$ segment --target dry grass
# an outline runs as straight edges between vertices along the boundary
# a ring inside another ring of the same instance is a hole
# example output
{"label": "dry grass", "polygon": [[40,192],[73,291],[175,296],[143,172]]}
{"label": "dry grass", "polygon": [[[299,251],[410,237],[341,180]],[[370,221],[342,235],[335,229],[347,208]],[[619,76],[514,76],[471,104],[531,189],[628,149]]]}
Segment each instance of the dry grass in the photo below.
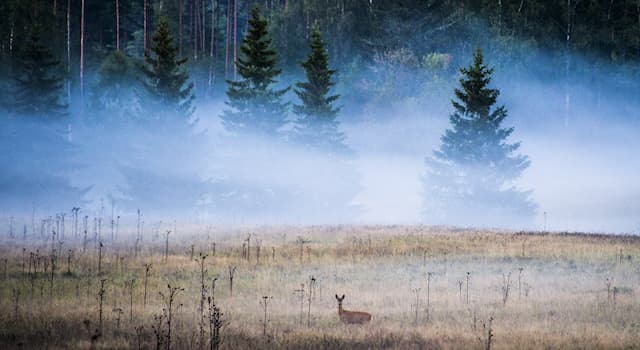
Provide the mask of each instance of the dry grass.
{"label": "dry grass", "polygon": [[[141,252],[135,257],[133,241],[104,242],[102,276],[96,276],[98,261],[95,241],[83,254],[81,242],[66,242],[58,259],[51,290],[50,272],[44,276],[42,260],[37,274],[28,274],[29,253],[39,251],[40,257],[52,254],[50,241],[3,241],[0,246],[0,348],[97,349],[156,349],[156,340],[152,327],[154,314],[160,314],[165,304],[158,293],[167,291],[167,283],[186,289],[177,296],[172,329],[172,349],[209,349],[208,325],[204,344],[199,337],[200,272],[198,263],[191,259],[191,248],[194,244],[194,259],[201,252],[210,256],[205,259],[209,295],[212,278],[217,277],[215,300],[223,313],[222,349],[425,349],[486,349],[488,320],[492,317],[492,349],[583,348],[634,348],[640,345],[640,238],[624,236],[512,233],[397,226],[337,226],[333,227],[264,227],[251,229],[250,260],[242,259],[242,245],[249,231],[221,228],[203,235],[197,227],[182,228],[179,235],[170,236],[169,258],[164,258],[164,237],[149,236],[142,244]],[[335,293],[346,294],[344,308],[370,312],[374,319],[366,326],[347,326],[339,323]],[[100,279],[107,279],[104,306],[103,333],[92,343],[98,324],[98,292]],[[310,277],[316,277],[310,323],[307,327],[307,294],[301,311],[299,290],[302,283],[308,293]],[[146,308],[143,304],[144,264],[152,263]],[[267,332],[264,336],[262,296],[269,296]],[[503,305],[503,275],[511,274],[510,294]],[[232,296],[229,291],[228,266],[237,266]],[[427,321],[427,272],[433,272],[430,288],[430,317]],[[66,274],[68,249],[75,249],[70,275]],[[127,282],[134,278],[133,311]],[[415,322],[415,291],[419,289],[418,323]],[[260,263],[256,257],[256,243],[261,240]],[[117,325],[117,308],[122,309],[119,329]],[[310,241],[300,247],[298,236]],[[7,259],[7,273],[4,277],[4,259]],[[467,272],[470,277],[467,303]],[[211,255],[214,241],[217,254]],[[25,267],[22,273],[23,247]],[[612,281],[608,293],[607,278]],[[16,305],[15,292],[20,292]]]}

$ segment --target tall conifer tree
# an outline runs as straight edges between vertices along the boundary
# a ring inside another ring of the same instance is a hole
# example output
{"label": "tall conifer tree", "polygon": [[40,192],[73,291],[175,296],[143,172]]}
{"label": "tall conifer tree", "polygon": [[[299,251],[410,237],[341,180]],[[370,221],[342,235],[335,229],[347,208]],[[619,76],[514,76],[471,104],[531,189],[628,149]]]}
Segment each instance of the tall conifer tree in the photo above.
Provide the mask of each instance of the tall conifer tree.
{"label": "tall conifer tree", "polygon": [[43,42],[39,25],[33,24],[27,41],[15,59],[14,93],[9,107],[15,118],[0,114],[0,163],[9,165],[0,174],[0,206],[14,210],[23,210],[32,206],[24,202],[32,202],[44,207],[77,205],[86,191],[72,186],[69,175],[76,165],[72,160],[76,150],[70,141],[68,105],[60,100],[63,93],[63,79],[60,73],[61,68],[59,62]]}
{"label": "tall conifer tree", "polygon": [[188,83],[189,73],[184,66],[188,58],[178,58],[178,48],[174,45],[173,38],[170,32],[167,17],[161,17],[151,43],[151,53],[145,52],[146,65],[142,67],[145,77],[144,84],[147,94],[150,99],[150,107],[156,108],[153,113],[167,112],[176,114],[181,117],[190,117],[193,113],[193,83]]}
{"label": "tall conifer tree", "polygon": [[528,197],[528,192],[522,192],[515,188],[514,182],[530,164],[528,157],[514,153],[520,148],[520,143],[509,143],[508,138],[515,129],[502,127],[502,123],[507,116],[507,110],[502,106],[493,108],[499,95],[499,90],[489,88],[493,70],[485,66],[482,52],[478,50],[474,56],[474,62],[470,67],[461,69],[460,89],[455,89],[456,100],[452,102],[455,111],[450,117],[451,126],[442,137],[440,146],[427,161],[428,171],[425,179],[425,200],[427,216],[436,223],[477,224],[493,225],[497,223],[506,224],[507,220],[525,220],[531,218],[535,210],[535,206]]}
{"label": "tall conifer tree", "polygon": [[67,104],[60,101],[63,90],[63,78],[59,75],[60,63],[53,55],[49,49],[42,44],[40,29],[37,25],[34,25],[27,43],[21,53],[20,58],[17,62],[17,70],[15,78],[15,91],[14,112],[21,115],[43,117],[47,118],[63,116],[67,114]]}
{"label": "tall conifer tree", "polygon": [[283,96],[290,88],[276,89],[272,86],[276,83],[275,78],[282,72],[277,66],[277,55],[272,46],[272,41],[268,31],[268,20],[260,15],[260,8],[257,4],[252,10],[249,22],[249,29],[240,49],[241,53],[235,64],[241,78],[236,81],[228,81],[228,88],[227,92],[229,109],[225,110],[222,116],[223,124],[229,131],[268,135],[275,135],[286,123],[288,104],[282,101]]}
{"label": "tall conifer tree", "polygon": [[120,199],[123,207],[133,209],[143,206],[158,213],[181,209],[192,210],[207,191],[205,181],[201,179],[202,165],[198,160],[203,158],[198,152],[204,149],[202,134],[194,133],[193,106],[193,83],[189,83],[189,74],[185,66],[187,58],[178,58],[180,49],[175,46],[166,17],[161,17],[150,44],[150,52],[145,53],[146,66],[142,69],[145,76],[143,82],[148,98],[143,101],[142,110],[150,116],[158,116],[159,124],[143,124],[144,129],[135,135],[136,142],[128,142],[132,145],[127,152],[132,160],[120,167],[126,183],[121,190],[127,195]]}
{"label": "tall conifer tree", "polygon": [[334,106],[340,95],[330,95],[330,90],[335,84],[333,77],[336,71],[329,68],[329,56],[319,28],[316,24],[313,29],[310,42],[311,51],[307,59],[300,64],[304,68],[307,82],[297,82],[295,92],[301,101],[302,105],[294,105],[293,110],[299,117],[296,124],[296,131],[295,135],[299,142],[315,148],[343,152],[348,150],[344,143],[344,136],[338,129],[339,124],[336,118],[340,109]]}

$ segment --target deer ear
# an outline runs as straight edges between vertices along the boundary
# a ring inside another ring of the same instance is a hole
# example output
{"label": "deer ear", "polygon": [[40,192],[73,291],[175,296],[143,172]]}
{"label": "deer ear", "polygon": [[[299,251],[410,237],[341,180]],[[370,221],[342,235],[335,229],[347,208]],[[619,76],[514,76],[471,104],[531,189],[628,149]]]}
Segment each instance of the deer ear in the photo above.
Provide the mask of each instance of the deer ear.
{"label": "deer ear", "polygon": [[338,300],[340,300],[340,299],[337,294],[335,294],[335,298]]}
{"label": "deer ear", "polygon": [[343,300],[345,297],[344,293],[341,298]]}

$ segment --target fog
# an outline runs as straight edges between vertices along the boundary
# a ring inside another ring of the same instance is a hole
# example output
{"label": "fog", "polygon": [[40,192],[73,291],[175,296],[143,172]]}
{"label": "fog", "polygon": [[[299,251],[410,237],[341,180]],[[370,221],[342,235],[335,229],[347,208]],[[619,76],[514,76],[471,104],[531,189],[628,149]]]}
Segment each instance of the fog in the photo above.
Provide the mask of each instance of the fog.
{"label": "fog", "polygon": [[[514,137],[522,142],[521,152],[530,156],[531,164],[517,184],[524,189],[533,189],[532,197],[539,207],[534,224],[529,226],[510,225],[512,229],[544,230],[544,212],[547,212],[547,230],[563,231],[640,233],[640,186],[637,180],[640,163],[636,151],[640,145],[637,139],[638,128],[630,121],[628,130],[619,126],[616,133],[606,130],[589,136],[589,142],[581,141],[581,135],[572,135],[525,131],[515,123]],[[359,219],[364,222],[385,224],[400,223],[422,223],[422,184],[419,177],[425,172],[423,150],[433,149],[446,125],[440,125],[434,130],[434,126],[417,117],[408,121],[413,127],[403,131],[396,119],[372,126],[368,135],[361,124],[346,125],[349,131],[353,131],[351,144],[359,153],[358,166],[363,174],[363,189],[356,198],[367,208]],[[379,138],[373,146],[365,142],[373,133]],[[416,146],[412,150],[406,143]],[[503,226],[496,221],[496,227]],[[388,130],[397,131],[396,135]]]}
{"label": "fog", "polygon": [[[392,100],[353,102],[357,87],[339,84],[337,93],[343,94],[340,126],[353,153],[338,155],[304,147],[288,139],[286,130],[272,138],[233,134],[224,129],[219,118],[225,108],[223,90],[213,96],[204,96],[199,89],[193,123],[189,126],[169,124],[151,128],[140,121],[96,123],[85,113],[54,124],[58,133],[71,141],[68,148],[56,149],[55,143],[48,144],[34,131],[19,127],[20,120],[9,116],[3,122],[5,155],[2,180],[3,198],[0,202],[6,223],[16,217],[29,224],[34,213],[38,218],[69,212],[73,206],[81,207],[84,215],[106,217],[111,210],[133,223],[138,208],[143,212],[148,223],[180,219],[212,224],[433,224],[424,217],[423,179],[426,159],[440,145],[440,137],[449,126],[450,103],[459,75],[455,73],[459,67],[450,67],[451,74],[442,74],[438,89],[429,89],[421,96],[406,96],[402,93]],[[636,90],[630,88],[633,67],[605,67],[584,80],[573,79],[568,83],[561,77],[537,77],[535,71],[498,65],[498,58],[487,56],[487,64],[497,67],[491,86],[502,91],[497,104],[506,106],[509,115],[504,123],[515,128],[509,141],[522,143],[518,153],[529,156],[531,164],[516,183],[518,189],[531,192],[530,198],[538,207],[531,221],[504,221],[499,217],[489,218],[490,224],[460,221],[446,223],[455,226],[486,226],[519,230],[582,231],[616,233],[640,233],[640,157],[636,154],[640,147],[640,104]],[[41,170],[67,177],[76,194],[55,191],[67,185],[38,179]],[[363,65],[360,74],[375,82],[383,72]],[[67,155],[68,164],[53,162],[52,155]],[[471,62],[470,56],[453,61],[465,66]],[[574,66],[587,65],[578,57],[574,57]],[[409,90],[423,88],[416,86],[403,87]],[[286,98],[296,101],[290,91]],[[287,78],[281,85],[293,82]]]}
{"label": "fog", "polygon": [[[563,80],[524,79],[506,72],[498,72],[492,86],[500,88],[502,93],[498,103],[505,105],[509,113],[505,123],[516,128],[510,140],[521,142],[520,153],[530,156],[531,165],[517,182],[519,188],[532,190],[532,199],[539,205],[534,222],[530,225],[508,224],[511,229],[525,229],[544,230],[546,212],[546,229],[557,231],[640,233],[640,185],[637,180],[640,168],[639,111],[636,91],[627,89],[628,80],[624,78],[626,70],[611,68],[589,82],[571,82],[568,112],[565,97],[565,84]],[[448,126],[448,114],[441,114],[442,110],[447,108],[448,100],[435,107],[410,100],[386,114],[393,116],[374,121],[368,120],[343,124],[349,135],[349,142],[359,155],[358,165],[364,174],[364,187],[357,197],[367,209],[360,218],[364,222],[385,223],[423,223],[421,175],[425,172],[423,157],[438,146],[440,136]],[[496,222],[495,227],[505,227],[502,223]],[[565,115],[570,118],[565,126]]]}

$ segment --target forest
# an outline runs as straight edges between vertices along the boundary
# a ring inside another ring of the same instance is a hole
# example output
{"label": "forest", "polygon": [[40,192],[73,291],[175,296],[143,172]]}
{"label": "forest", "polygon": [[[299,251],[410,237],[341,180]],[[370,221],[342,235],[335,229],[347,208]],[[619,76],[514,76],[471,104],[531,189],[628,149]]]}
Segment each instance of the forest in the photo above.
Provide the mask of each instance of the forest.
{"label": "forest", "polygon": [[[576,159],[592,145],[601,153],[602,162],[611,162],[611,154],[627,155],[615,147],[633,138],[638,119],[640,40],[640,0],[503,1],[233,0],[5,0],[0,5],[0,79],[4,169],[0,175],[3,210],[11,216],[78,206],[99,217],[108,209],[131,213],[142,210],[151,216],[182,211],[227,222],[363,222],[389,214],[388,221],[399,221],[516,227],[545,227],[548,210],[566,227],[636,231],[637,185],[626,182],[638,165],[633,161],[587,184],[612,198],[575,210],[575,203],[558,198],[546,174],[551,161],[546,144],[565,149],[568,156]],[[581,163],[557,171],[566,198],[584,184],[567,187],[571,177],[606,166]],[[577,223],[602,206],[620,216],[613,222]],[[494,129],[478,137],[476,146],[462,147],[470,134],[488,126]],[[396,174],[378,171],[385,162],[410,158],[411,162],[395,163]],[[393,214],[389,193],[397,193],[392,202],[411,215]],[[411,168],[411,188],[406,186],[407,168]],[[402,194],[410,194],[410,204],[400,203]],[[492,121],[474,125],[473,116]],[[475,96],[483,100],[484,106],[472,106]],[[632,202],[620,211],[618,201]]]}

